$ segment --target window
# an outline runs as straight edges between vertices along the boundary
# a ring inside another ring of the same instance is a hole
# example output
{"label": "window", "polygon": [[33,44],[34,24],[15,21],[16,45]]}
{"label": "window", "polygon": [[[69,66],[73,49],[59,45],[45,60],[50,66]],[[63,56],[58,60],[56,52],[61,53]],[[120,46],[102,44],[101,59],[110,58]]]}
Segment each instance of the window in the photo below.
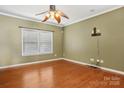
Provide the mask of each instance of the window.
{"label": "window", "polygon": [[33,55],[46,54],[53,53],[53,32],[49,31],[38,30],[34,29],[21,28],[22,34],[22,55],[25,56]]}

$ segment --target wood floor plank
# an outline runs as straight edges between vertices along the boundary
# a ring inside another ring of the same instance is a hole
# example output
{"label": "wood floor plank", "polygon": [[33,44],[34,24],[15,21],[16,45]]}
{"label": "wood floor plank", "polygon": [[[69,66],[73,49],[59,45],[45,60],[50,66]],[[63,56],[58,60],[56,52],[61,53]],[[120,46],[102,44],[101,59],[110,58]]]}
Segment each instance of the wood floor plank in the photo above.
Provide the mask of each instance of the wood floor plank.
{"label": "wood floor plank", "polygon": [[3,88],[42,88],[124,88],[124,75],[122,75],[115,73],[110,72],[102,70],[98,68],[94,68],[84,65],[77,64],[75,63],[63,60],[57,60],[59,61],[54,61],[50,62],[35,64],[22,66],[9,68],[0,70],[0,87]]}

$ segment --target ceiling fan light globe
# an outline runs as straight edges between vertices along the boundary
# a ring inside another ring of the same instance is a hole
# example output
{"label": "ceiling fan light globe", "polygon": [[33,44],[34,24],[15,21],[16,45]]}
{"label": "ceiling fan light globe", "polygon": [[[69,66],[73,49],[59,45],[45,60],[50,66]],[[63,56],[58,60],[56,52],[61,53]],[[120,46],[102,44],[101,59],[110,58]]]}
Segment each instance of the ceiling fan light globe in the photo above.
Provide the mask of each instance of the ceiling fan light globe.
{"label": "ceiling fan light globe", "polygon": [[57,12],[55,15],[56,17],[60,17],[60,16]]}
{"label": "ceiling fan light globe", "polygon": [[54,19],[54,16],[52,15],[49,17],[52,19]]}
{"label": "ceiling fan light globe", "polygon": [[55,13],[52,11],[50,11],[50,16],[53,20],[54,18]]}
{"label": "ceiling fan light globe", "polygon": [[48,17],[50,17],[50,14],[45,15]]}
{"label": "ceiling fan light globe", "polygon": [[54,11],[50,11],[50,15],[54,15]]}

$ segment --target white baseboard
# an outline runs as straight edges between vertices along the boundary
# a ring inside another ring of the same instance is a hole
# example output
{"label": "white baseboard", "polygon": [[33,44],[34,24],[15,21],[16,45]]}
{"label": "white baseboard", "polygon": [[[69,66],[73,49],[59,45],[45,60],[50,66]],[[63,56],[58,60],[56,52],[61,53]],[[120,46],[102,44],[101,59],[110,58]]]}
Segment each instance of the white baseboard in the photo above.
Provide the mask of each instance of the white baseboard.
{"label": "white baseboard", "polygon": [[64,60],[72,62],[79,64],[92,66],[95,67],[108,71],[120,74],[124,75],[124,72],[122,71],[112,69],[104,67],[98,66],[92,64],[86,63],[79,61],[69,59],[65,58],[63,58]]}
{"label": "white baseboard", "polygon": [[112,72],[117,73],[124,75],[124,72],[122,71],[112,69],[104,67],[98,66],[91,64],[79,61],[69,59],[65,58],[55,58],[57,59],[52,59],[39,61],[31,62],[18,64],[6,66],[0,67],[0,69],[4,69],[9,68],[21,66],[34,64],[43,63],[52,61],[63,60],[69,61],[75,63],[85,65],[87,65],[100,68],[104,70]]}
{"label": "white baseboard", "polygon": [[9,68],[21,66],[34,64],[43,63],[53,61],[62,60],[64,58],[57,58],[55,59],[44,60],[40,61],[30,62],[17,64],[6,66],[4,66],[0,67],[0,69],[4,69]]}

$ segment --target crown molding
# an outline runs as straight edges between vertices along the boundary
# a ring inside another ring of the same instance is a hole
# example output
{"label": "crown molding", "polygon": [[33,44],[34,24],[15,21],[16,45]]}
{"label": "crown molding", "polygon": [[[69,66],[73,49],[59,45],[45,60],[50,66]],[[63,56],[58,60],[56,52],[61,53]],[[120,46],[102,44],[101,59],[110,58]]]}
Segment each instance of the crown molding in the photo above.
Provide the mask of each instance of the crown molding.
{"label": "crown molding", "polygon": [[106,13],[109,12],[111,12],[112,11],[123,7],[123,5],[119,5],[119,6],[109,9],[108,9],[105,11],[98,13],[95,14],[87,17],[83,18],[77,20],[64,25],[62,24],[57,24],[50,22],[41,22],[41,20],[31,18],[19,16],[19,15],[12,14],[3,12],[0,12],[0,15],[2,15],[16,18],[24,20],[32,21],[44,24],[51,25],[55,26],[62,27],[68,26],[82,21],[95,17]]}
{"label": "crown molding", "polygon": [[19,16],[17,15],[8,13],[0,12],[0,15],[2,15],[16,18],[24,20],[36,22],[40,23],[54,26],[63,27],[63,25],[61,24],[57,24],[50,22],[41,22],[41,20],[31,18]]}
{"label": "crown molding", "polygon": [[64,25],[64,26],[68,26],[82,21],[95,17],[101,15],[112,11],[120,8],[124,7],[123,5],[119,5],[119,6],[109,9],[105,10],[107,11],[100,12],[90,16],[83,18],[77,20],[69,23],[69,24]]}

